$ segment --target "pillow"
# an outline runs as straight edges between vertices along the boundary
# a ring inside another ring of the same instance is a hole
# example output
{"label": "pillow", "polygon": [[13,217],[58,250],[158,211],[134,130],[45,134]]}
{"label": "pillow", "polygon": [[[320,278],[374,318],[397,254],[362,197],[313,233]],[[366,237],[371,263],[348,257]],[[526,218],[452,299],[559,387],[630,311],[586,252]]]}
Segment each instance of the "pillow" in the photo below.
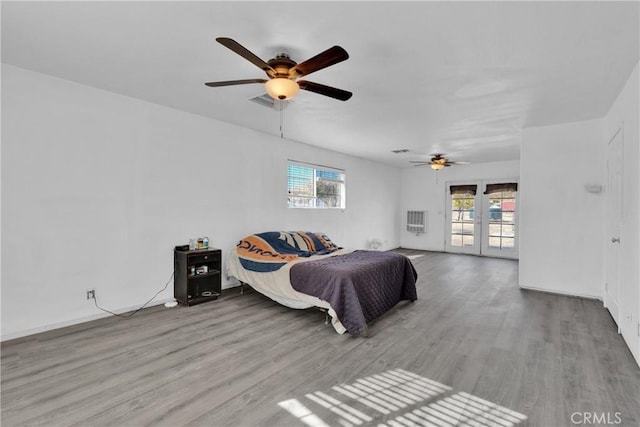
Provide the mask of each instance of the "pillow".
{"label": "pillow", "polygon": [[320,241],[324,248],[330,252],[333,252],[341,248],[334,244],[327,235],[323,233],[314,233],[317,239]]}

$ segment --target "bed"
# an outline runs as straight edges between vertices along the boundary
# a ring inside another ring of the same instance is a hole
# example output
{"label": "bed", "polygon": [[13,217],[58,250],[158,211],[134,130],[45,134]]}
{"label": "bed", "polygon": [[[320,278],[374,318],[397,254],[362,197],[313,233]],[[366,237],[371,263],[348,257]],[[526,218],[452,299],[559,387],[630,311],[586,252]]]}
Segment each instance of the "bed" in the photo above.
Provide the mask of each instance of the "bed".
{"label": "bed", "polygon": [[322,233],[274,231],[250,235],[242,239],[227,260],[227,274],[281,304],[294,309],[318,307],[327,311],[334,329],[341,334],[346,332],[357,335],[367,335],[367,323],[376,319],[403,300],[413,301],[417,299],[416,285],[417,273],[410,260],[404,255],[393,252],[341,249]]}

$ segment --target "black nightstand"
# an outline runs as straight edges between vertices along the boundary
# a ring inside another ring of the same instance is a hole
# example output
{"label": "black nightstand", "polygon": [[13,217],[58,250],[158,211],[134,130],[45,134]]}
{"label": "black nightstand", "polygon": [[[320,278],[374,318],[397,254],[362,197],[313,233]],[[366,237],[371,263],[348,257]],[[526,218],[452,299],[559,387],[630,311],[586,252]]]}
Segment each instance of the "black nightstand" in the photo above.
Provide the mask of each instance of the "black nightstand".
{"label": "black nightstand", "polygon": [[189,306],[217,299],[221,293],[221,250],[214,248],[202,250],[186,250],[176,247],[174,250],[174,297],[180,303]]}

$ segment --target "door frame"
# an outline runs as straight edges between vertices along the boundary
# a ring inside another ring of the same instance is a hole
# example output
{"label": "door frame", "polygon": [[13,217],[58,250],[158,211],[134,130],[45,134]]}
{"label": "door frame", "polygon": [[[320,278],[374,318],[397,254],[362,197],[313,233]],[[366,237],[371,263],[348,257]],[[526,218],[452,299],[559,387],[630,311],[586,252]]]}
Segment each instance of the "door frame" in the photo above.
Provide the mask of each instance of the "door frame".
{"label": "door frame", "polygon": [[[514,219],[515,227],[514,240],[514,248],[513,252],[509,252],[488,248],[488,242],[489,226],[485,227],[484,224],[489,224],[489,209],[484,207],[489,205],[489,196],[483,194],[487,184],[491,184],[509,182],[515,182],[519,184],[519,178],[494,178],[490,179],[479,179],[455,181],[449,181],[445,182],[445,210],[444,218],[445,240],[445,252],[467,254],[500,258],[515,259],[519,259],[519,191],[516,191],[515,199],[516,199]],[[452,199],[450,189],[450,185],[477,185],[474,206],[474,247],[463,247],[451,246],[451,211]]]}
{"label": "door frame", "polygon": [[[623,182],[622,178],[624,151],[624,130],[622,124],[608,141],[606,148],[607,152],[607,179],[605,229],[605,244],[603,304],[610,313],[617,326],[619,334],[621,332],[620,315],[621,257],[620,242],[612,242],[612,238],[620,239],[620,232],[623,214]],[[612,145],[619,137],[618,157],[613,165],[612,152]],[[612,180],[617,173],[621,179],[616,188],[612,188]],[[613,208],[616,203],[617,213]],[[611,217],[616,214],[616,218]]]}

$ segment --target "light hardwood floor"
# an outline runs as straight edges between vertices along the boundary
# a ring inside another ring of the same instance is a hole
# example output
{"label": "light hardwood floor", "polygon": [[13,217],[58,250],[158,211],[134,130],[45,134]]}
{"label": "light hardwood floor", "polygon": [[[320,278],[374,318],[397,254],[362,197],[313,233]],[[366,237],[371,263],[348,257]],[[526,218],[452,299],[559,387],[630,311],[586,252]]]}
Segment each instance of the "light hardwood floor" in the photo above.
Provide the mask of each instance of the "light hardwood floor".
{"label": "light hardwood floor", "polygon": [[631,427],[640,425],[640,371],[600,301],[519,290],[517,276],[517,261],[408,250],[419,274],[417,302],[400,304],[370,326],[368,339],[338,334],[324,322],[324,314],[315,310],[291,310],[251,291],[241,295],[236,289],[226,291],[219,300],[192,307],[165,308],[161,306],[146,309],[129,319],[111,317],[2,343],[1,382],[2,426],[44,425],[49,426],[181,426],[410,425],[471,425],[574,426],[596,420]]}

